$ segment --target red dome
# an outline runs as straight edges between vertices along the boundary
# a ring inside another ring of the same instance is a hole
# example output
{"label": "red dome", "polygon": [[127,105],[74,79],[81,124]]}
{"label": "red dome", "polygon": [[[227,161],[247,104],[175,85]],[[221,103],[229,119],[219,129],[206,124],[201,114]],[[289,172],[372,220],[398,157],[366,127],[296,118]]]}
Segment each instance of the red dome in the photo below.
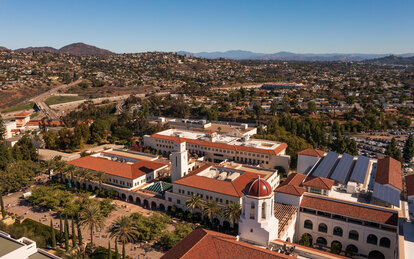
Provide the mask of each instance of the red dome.
{"label": "red dome", "polygon": [[256,179],[253,179],[248,183],[244,189],[245,194],[250,196],[259,197],[266,197],[272,195],[273,193],[272,189],[269,183],[265,180],[258,178],[254,178]]}

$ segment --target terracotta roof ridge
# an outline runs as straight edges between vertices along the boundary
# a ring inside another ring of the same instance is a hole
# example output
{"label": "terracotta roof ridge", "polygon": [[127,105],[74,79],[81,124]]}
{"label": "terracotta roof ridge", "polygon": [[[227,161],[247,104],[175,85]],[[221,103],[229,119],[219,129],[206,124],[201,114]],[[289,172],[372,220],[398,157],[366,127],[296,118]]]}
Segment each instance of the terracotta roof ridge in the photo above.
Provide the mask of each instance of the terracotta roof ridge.
{"label": "terracotta roof ridge", "polygon": [[202,228],[198,228],[200,232],[201,230],[204,234],[203,237],[198,240],[193,246],[184,253],[182,254],[180,258],[181,258],[185,257],[183,256],[190,252],[193,248],[197,246],[201,240],[202,240],[207,236],[209,235],[208,232],[207,232]]}

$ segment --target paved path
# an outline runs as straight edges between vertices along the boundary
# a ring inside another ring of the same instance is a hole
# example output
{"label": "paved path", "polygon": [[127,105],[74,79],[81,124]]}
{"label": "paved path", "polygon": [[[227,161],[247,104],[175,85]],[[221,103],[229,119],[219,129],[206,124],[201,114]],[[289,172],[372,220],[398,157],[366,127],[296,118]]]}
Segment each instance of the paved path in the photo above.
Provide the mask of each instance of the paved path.
{"label": "paved path", "polygon": [[[25,201],[22,197],[23,192],[16,192],[3,197],[4,203],[8,211],[24,217],[33,219],[46,225],[50,225],[50,220],[53,218],[54,226],[59,229],[59,219],[54,211],[42,211],[37,208],[32,206]],[[105,220],[105,227],[99,232],[94,233],[94,244],[98,246],[108,247],[109,235],[109,230],[112,223],[117,217],[124,215],[129,215],[132,213],[136,212],[146,216],[152,215],[152,211],[143,208],[143,207],[118,200],[114,200],[117,207],[117,209],[108,215]],[[136,244],[126,244],[126,254],[132,258],[160,258],[163,254],[162,252],[154,250],[144,243],[138,243]],[[82,234],[84,241],[90,241],[90,231],[86,228],[82,228]],[[111,246],[113,250],[115,246],[114,240],[111,240]],[[122,251],[122,245],[118,244],[119,253]],[[168,230],[173,229],[173,226],[169,225]]]}

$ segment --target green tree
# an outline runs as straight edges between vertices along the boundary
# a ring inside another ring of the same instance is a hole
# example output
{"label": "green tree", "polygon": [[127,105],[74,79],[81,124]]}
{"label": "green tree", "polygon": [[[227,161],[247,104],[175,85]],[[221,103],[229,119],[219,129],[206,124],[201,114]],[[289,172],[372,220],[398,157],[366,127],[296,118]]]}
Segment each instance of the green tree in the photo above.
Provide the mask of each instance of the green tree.
{"label": "green tree", "polygon": [[114,221],[112,225],[113,225],[110,231],[111,232],[110,237],[115,239],[121,241],[123,245],[124,246],[126,242],[132,242],[136,240],[138,235],[138,233],[136,225],[134,224],[132,219],[128,216],[122,216],[120,217],[119,217]]}
{"label": "green tree", "polygon": [[3,220],[6,216],[6,211],[4,207],[4,203],[2,194],[2,190],[0,188],[0,199],[1,213]]}
{"label": "green tree", "polygon": [[119,257],[118,244],[117,245],[118,241],[116,239],[115,242],[115,258],[118,259],[119,259]]}
{"label": "green tree", "polygon": [[5,143],[0,141],[0,170],[4,170],[9,163],[12,162],[12,156],[9,148],[4,144]]}
{"label": "green tree", "polygon": [[83,243],[83,239],[81,231],[81,228],[79,223],[79,219],[77,217],[76,226],[77,224],[78,239],[79,246],[81,246]]}
{"label": "green tree", "polygon": [[224,210],[224,215],[233,225],[233,226],[239,221],[242,209],[240,204],[238,203],[230,202],[226,207]]}
{"label": "green tree", "polygon": [[0,114],[0,140],[4,140],[6,134],[6,130],[2,116]]}
{"label": "green tree", "polygon": [[387,147],[385,154],[399,161],[402,161],[402,155],[400,150],[397,145],[396,139],[393,137],[390,143]]}
{"label": "green tree", "polygon": [[64,227],[61,213],[59,213],[60,227],[59,235],[59,239],[62,240],[63,236],[64,229],[63,231],[63,229]]}
{"label": "green tree", "polygon": [[72,222],[71,226],[72,230],[72,245],[74,248],[77,244],[77,238],[76,234],[75,225],[74,221],[75,221],[73,217],[72,216],[71,224]]}
{"label": "green tree", "polygon": [[65,251],[68,251],[69,249],[69,231],[68,220],[67,215],[65,215],[64,226],[65,224],[64,228],[64,232],[65,244]]}
{"label": "green tree", "polygon": [[54,229],[52,219],[50,222],[51,239],[51,244],[52,248],[55,248],[56,246],[56,238],[55,231]]}
{"label": "green tree", "polygon": [[91,244],[93,245],[93,234],[94,230],[98,231],[103,227],[104,223],[104,218],[101,212],[99,205],[95,203],[90,203],[92,204],[89,204],[81,211],[79,224],[82,226],[83,225],[88,227],[90,231]]}
{"label": "green tree", "polygon": [[108,259],[112,259],[112,253],[111,248],[110,241],[108,241]]}
{"label": "green tree", "polygon": [[307,104],[309,114],[310,113],[314,113],[316,111],[317,107],[315,102],[313,101],[309,101]]}
{"label": "green tree", "polygon": [[405,161],[410,162],[414,156],[414,135],[412,134],[410,134],[407,139],[405,143],[405,145],[403,151],[403,157]]}
{"label": "green tree", "polygon": [[221,209],[219,206],[218,202],[213,200],[209,200],[205,205],[203,210],[204,214],[210,221],[211,223],[213,220],[213,218],[221,214]]}
{"label": "green tree", "polygon": [[186,202],[187,209],[191,211],[191,213],[193,213],[195,209],[200,209],[202,211],[204,207],[204,203],[202,199],[201,200],[201,196],[197,194],[193,194],[190,199]]}
{"label": "green tree", "polygon": [[305,246],[310,247],[312,246],[312,242],[311,237],[309,234],[305,233],[305,235],[304,233],[299,241],[299,244]]}

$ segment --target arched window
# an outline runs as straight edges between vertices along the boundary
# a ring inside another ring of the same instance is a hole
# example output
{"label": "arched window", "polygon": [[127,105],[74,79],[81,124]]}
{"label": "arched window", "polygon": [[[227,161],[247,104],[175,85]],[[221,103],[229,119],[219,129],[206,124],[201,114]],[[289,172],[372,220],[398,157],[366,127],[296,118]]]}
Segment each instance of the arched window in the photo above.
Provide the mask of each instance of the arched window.
{"label": "arched window", "polygon": [[327,240],[326,239],[322,237],[318,237],[316,241],[317,244],[320,245],[327,245]]}
{"label": "arched window", "polygon": [[380,239],[380,243],[379,244],[380,246],[389,248],[390,246],[390,239],[389,239],[385,237],[384,237]]}
{"label": "arched window", "polygon": [[371,234],[369,235],[368,235],[367,239],[367,243],[377,245],[378,239],[375,235]]}
{"label": "arched window", "polygon": [[359,238],[359,233],[357,231],[353,230],[352,229],[349,233],[349,239],[356,240],[360,239]]}
{"label": "arched window", "polygon": [[266,219],[266,202],[263,202],[262,205],[262,212],[261,210],[262,216],[261,215],[262,219]]}
{"label": "arched window", "polygon": [[368,255],[368,258],[383,259],[385,259],[385,257],[381,252],[374,250],[375,251],[371,251]]}
{"label": "arched window", "polygon": [[255,205],[253,201],[251,203],[250,215],[250,219],[254,219],[255,217]]}
{"label": "arched window", "polygon": [[333,231],[333,235],[340,236],[342,237],[343,235],[343,231],[341,227],[334,227]]}
{"label": "arched window", "polygon": [[305,220],[304,224],[304,228],[311,229],[313,229],[313,225],[312,221],[308,220]]}
{"label": "arched window", "polygon": [[328,229],[326,224],[322,223],[320,225],[319,223],[318,231],[320,232],[327,233],[327,231]]}

